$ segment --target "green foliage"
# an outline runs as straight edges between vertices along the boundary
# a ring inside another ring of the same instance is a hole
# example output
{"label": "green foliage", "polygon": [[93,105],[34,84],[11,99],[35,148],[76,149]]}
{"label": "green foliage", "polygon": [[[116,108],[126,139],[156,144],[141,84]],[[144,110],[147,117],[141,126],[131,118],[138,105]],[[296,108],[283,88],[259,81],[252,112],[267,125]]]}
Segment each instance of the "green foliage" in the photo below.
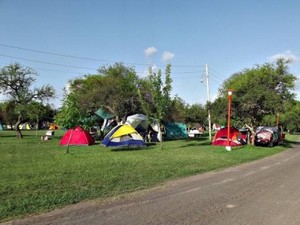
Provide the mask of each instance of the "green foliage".
{"label": "green foliage", "polygon": [[9,107],[10,109],[14,109],[14,113],[18,115],[17,121],[15,126],[18,132],[18,137],[22,137],[21,131],[19,130],[18,125],[23,121],[28,120],[32,116],[32,112],[28,109],[28,105],[35,101],[43,102],[43,101],[48,99],[54,97],[55,93],[54,88],[49,85],[45,85],[39,88],[31,86],[36,82],[34,76],[37,74],[30,68],[24,67],[17,63],[13,63],[0,69],[0,93],[6,95],[10,104],[14,104],[14,107]]}
{"label": "green foliage", "polygon": [[76,126],[80,125],[86,128],[89,126],[88,122],[84,119],[88,117],[89,115],[86,111],[82,111],[79,103],[77,99],[75,94],[71,93],[70,94],[66,96],[62,107],[59,112],[55,117],[55,123],[67,129],[76,127]]}
{"label": "green foliage", "polygon": [[225,125],[227,120],[227,99],[224,97],[219,97],[210,105],[211,109],[211,121],[214,123],[222,125]]}
{"label": "green foliage", "polygon": [[282,114],[279,114],[279,121],[281,126],[283,126],[283,128],[291,132],[300,131],[300,116],[299,118],[300,112],[300,102],[298,101],[294,101],[287,104],[285,105],[286,109],[286,112]]}
{"label": "green foliage", "polygon": [[106,67],[102,67],[98,70],[99,74],[93,75],[87,75],[83,78],[74,79],[71,83],[71,93],[76,97],[80,111],[92,114],[100,108],[104,108],[108,110],[118,118],[122,118],[129,114],[135,113],[140,108],[138,99],[137,88],[137,84],[138,78],[133,68],[127,67],[120,63],[119,63]]}
{"label": "green foliage", "polygon": [[153,117],[157,119],[161,122],[161,121],[166,119],[171,106],[171,98],[170,96],[172,88],[171,83],[172,85],[171,72],[171,64],[167,64],[165,72],[165,82],[162,81],[162,75],[160,69],[157,73],[153,72],[151,66],[149,69],[149,76],[140,83],[139,93],[141,103],[143,108],[147,115]]}
{"label": "green foliage", "polygon": [[293,88],[296,77],[288,72],[288,67],[289,61],[280,58],[275,64],[266,64],[254,67],[232,75],[229,79],[225,81],[220,91],[221,95],[220,99],[215,103],[214,109],[217,109],[216,105],[223,106],[222,111],[223,109],[222,118],[226,112],[224,109],[228,89],[233,89],[232,106],[232,115],[235,120],[241,123],[246,123],[252,126],[257,126],[261,124],[266,115],[273,115],[275,119],[275,114],[284,112],[285,108],[283,107],[286,102],[293,100],[295,96],[290,92]]}
{"label": "green foliage", "polygon": [[166,116],[166,120],[168,121],[177,122],[181,122],[183,123],[187,121],[187,114],[186,109],[188,106],[180,97],[176,96],[171,100],[170,110]]}
{"label": "green foliage", "polygon": [[3,122],[10,125],[15,124],[18,118],[18,114],[16,112],[15,108],[16,106],[14,102],[10,101],[5,101],[7,102],[0,103],[1,117],[2,122]]}
{"label": "green foliage", "polygon": [[203,106],[200,104],[194,104],[192,105],[188,105],[185,110],[186,112],[186,123],[190,124],[190,125],[194,124],[198,124],[207,125],[207,109]]}

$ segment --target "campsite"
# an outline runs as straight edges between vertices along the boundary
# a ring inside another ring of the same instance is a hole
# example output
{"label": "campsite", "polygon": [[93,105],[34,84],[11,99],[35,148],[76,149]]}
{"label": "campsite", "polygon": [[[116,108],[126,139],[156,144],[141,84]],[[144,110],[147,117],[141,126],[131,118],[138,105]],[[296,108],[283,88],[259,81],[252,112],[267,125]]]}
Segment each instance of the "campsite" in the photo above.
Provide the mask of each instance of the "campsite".
{"label": "campsite", "polygon": [[[242,91],[235,91],[231,110],[224,110],[227,103],[227,86],[225,86],[221,97],[210,105],[213,123],[221,124],[211,134],[208,106],[199,104],[189,105],[179,98],[171,98],[171,64],[166,65],[165,82],[161,78],[161,73],[154,72],[145,80],[136,77],[132,69],[120,64],[115,64],[104,69],[102,74],[92,75],[74,79],[71,83],[71,91],[65,98],[59,110],[55,110],[49,105],[26,98],[30,95],[30,82],[25,84],[24,96],[12,95],[20,99],[16,103],[6,102],[1,104],[2,128],[0,132],[0,181],[0,222],[54,209],[92,199],[106,200],[110,198],[119,198],[133,192],[162,185],[167,181],[210,171],[215,171],[235,165],[251,161],[284,151],[296,143],[297,135],[291,135],[299,127],[287,112],[280,121],[277,115],[260,109],[269,104],[267,97],[259,108],[261,117],[256,116],[257,111],[243,107],[245,95]],[[249,136],[244,126],[250,121],[251,126],[247,125],[250,130],[259,125],[280,126],[286,134],[284,142],[278,146],[260,147],[248,144]],[[11,64],[3,70],[20,70],[19,64]],[[46,93],[40,97],[53,97],[54,92],[49,86]],[[195,128],[200,131],[196,135],[189,135]],[[277,71],[275,66],[268,68],[270,72]],[[252,69],[265,71],[264,67]],[[289,109],[297,111],[290,103]],[[276,106],[271,105],[272,112],[276,110]],[[231,86],[236,84],[234,76],[232,81]],[[13,94],[14,87],[6,95]],[[114,84],[114,89],[110,88],[112,80]],[[249,94],[248,99],[253,100],[253,96]],[[9,117],[10,110],[16,110]],[[278,61],[284,66],[286,62]],[[262,94],[269,94],[268,90]],[[282,104],[279,98],[277,103]],[[226,129],[225,123],[230,129]]]}
{"label": "campsite", "polygon": [[22,217],[26,215],[62,207],[66,205],[73,204],[86,200],[95,198],[104,200],[111,197],[120,197],[125,194],[155,186],[161,185],[168,180],[219,169],[250,161],[283,151],[291,146],[297,140],[297,135],[288,135],[286,144],[272,148],[265,148],[249,146],[239,147],[230,152],[226,152],[223,146],[212,146],[206,134],[200,138],[194,139],[184,139],[164,141],[162,151],[158,142],[149,143],[145,148],[107,148],[98,141],[92,145],[70,146],[69,153],[66,153],[66,146],[58,145],[67,130],[56,130],[52,139],[45,141],[40,140],[40,136],[45,134],[45,130],[28,130],[24,131],[24,138],[16,140],[14,131],[0,131],[0,147],[1,151],[0,164],[0,176],[2,180],[0,187],[1,196],[0,221]]}

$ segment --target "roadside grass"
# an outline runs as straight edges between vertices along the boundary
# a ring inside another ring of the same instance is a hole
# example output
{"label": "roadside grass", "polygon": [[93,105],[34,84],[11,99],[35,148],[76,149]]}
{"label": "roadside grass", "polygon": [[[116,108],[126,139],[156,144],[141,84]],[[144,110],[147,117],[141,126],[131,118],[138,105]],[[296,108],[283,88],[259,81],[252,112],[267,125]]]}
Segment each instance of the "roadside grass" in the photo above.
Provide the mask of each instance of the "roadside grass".
{"label": "roadside grass", "polygon": [[34,213],[45,211],[86,200],[98,198],[103,199],[159,185],[168,180],[174,179],[220,169],[262,158],[285,150],[297,143],[298,135],[287,135],[285,144],[271,148],[249,146],[234,148],[231,152],[227,152],[224,147],[211,146],[209,140],[205,137],[194,139],[167,141],[163,143],[163,150],[159,144],[152,143],[145,148],[135,149],[112,149],[103,147],[98,143],[92,146],[70,147],[68,155],[65,147],[59,146],[59,141],[65,131],[56,131],[54,139],[47,141],[41,141],[40,136],[45,134],[45,131],[25,131],[23,140],[16,139],[14,131],[0,131],[0,221],[4,221]]}

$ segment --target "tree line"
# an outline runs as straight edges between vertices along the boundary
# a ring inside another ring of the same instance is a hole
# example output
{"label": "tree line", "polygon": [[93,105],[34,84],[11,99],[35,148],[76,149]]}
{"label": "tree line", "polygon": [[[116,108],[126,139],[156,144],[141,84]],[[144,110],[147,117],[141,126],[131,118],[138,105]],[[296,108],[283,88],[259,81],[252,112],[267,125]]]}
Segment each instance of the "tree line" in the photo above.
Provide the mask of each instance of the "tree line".
{"label": "tree line", "polygon": [[95,122],[88,118],[95,118],[95,112],[101,108],[113,114],[118,121],[125,120],[128,115],[140,113],[156,118],[160,123],[171,122],[182,122],[192,126],[199,124],[208,126],[207,115],[209,109],[211,113],[211,121],[225,126],[227,118],[227,89],[233,89],[232,108],[231,117],[233,126],[241,127],[246,125],[252,128],[261,125],[275,125],[275,115],[280,116],[280,126],[291,131],[297,131],[300,127],[299,115],[300,111],[300,103],[293,92],[295,86],[296,76],[289,72],[290,61],[285,59],[279,59],[274,63],[267,63],[243,70],[230,76],[219,88],[218,96],[215,100],[204,105],[198,104],[188,104],[178,96],[171,96],[172,86],[172,77],[171,64],[167,65],[164,71],[159,70],[155,73],[150,66],[146,78],[140,78],[133,67],[125,66],[121,63],[100,67],[96,74],[89,74],[69,81],[70,89],[65,91],[61,109],[55,110],[47,103],[49,99],[55,97],[55,92],[53,86],[45,85],[39,88],[33,87],[36,74],[33,69],[14,63],[3,67],[0,71],[0,94],[7,96],[7,100],[0,104],[0,120],[6,124],[14,124],[18,137],[23,137],[18,125],[26,121],[37,122],[52,118],[61,126],[68,128],[80,125],[87,127]]}

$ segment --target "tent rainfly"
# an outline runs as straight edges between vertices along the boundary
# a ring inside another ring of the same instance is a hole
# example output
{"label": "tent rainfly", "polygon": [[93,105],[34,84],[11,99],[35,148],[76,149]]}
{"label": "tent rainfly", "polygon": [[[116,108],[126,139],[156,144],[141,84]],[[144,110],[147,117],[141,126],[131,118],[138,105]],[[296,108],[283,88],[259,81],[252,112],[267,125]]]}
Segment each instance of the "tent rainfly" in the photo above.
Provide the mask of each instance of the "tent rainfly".
{"label": "tent rainfly", "polygon": [[78,126],[73,129],[70,129],[65,133],[60,142],[60,145],[91,145],[95,142],[93,138],[88,131],[84,130],[79,126]]}
{"label": "tent rainfly", "polygon": [[[212,145],[223,146],[227,146],[228,142],[227,137],[227,127],[220,129],[215,135],[215,136],[212,142]],[[243,145],[243,142],[241,142],[241,138],[242,136],[241,132],[236,129],[237,128],[230,127],[230,133],[229,140],[230,146],[238,146]]]}
{"label": "tent rainfly", "polygon": [[118,125],[111,130],[104,138],[101,144],[107,147],[141,147],[145,146],[145,143],[141,135],[131,126],[127,124],[122,124],[124,125]]}

